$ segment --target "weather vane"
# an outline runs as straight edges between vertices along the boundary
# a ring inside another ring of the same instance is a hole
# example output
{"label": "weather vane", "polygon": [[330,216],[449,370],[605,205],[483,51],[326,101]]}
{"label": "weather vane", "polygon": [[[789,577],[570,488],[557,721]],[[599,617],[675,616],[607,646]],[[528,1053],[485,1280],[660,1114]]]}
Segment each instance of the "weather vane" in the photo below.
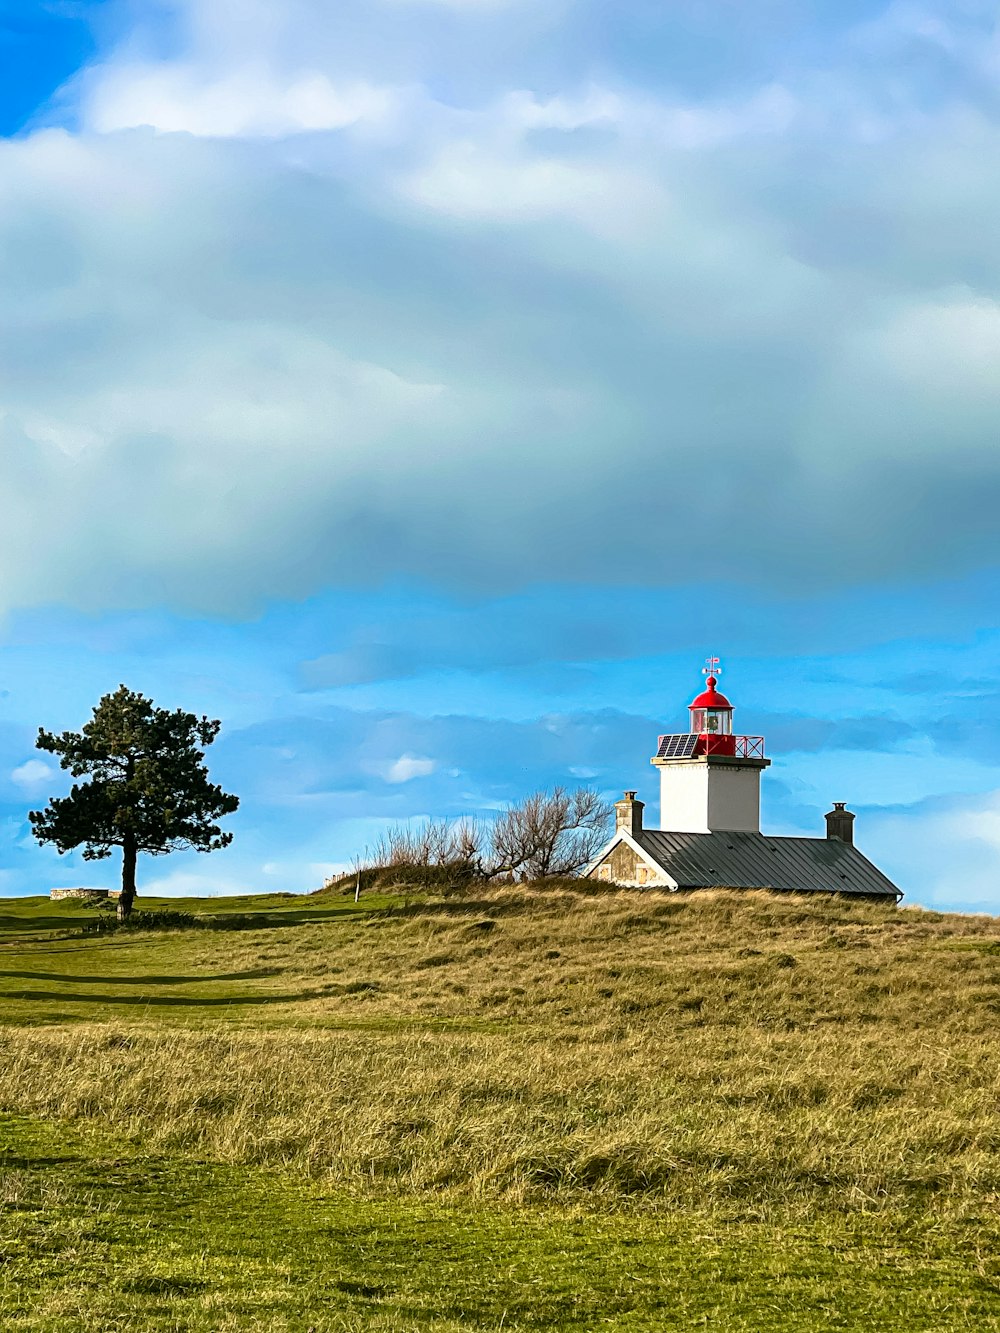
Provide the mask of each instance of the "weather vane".
{"label": "weather vane", "polygon": [[721,661],[719,657],[715,656],[711,656],[706,659],[707,664],[702,670],[702,674],[706,676],[717,676],[722,673]]}

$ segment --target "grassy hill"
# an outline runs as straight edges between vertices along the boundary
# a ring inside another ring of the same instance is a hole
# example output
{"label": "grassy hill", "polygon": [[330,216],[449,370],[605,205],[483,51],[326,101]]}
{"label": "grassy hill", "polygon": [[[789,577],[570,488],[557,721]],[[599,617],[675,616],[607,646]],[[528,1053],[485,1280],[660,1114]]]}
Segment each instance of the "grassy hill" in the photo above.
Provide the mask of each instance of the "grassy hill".
{"label": "grassy hill", "polygon": [[143,911],[185,908],[191,928],[98,934],[94,907],[8,900],[0,911],[0,1100],[4,1153],[0,1174],[0,1325],[5,1329],[379,1330],[532,1329],[1000,1329],[1000,1039],[1000,920],[759,894],[592,893],[570,883],[457,895],[275,897],[140,904]]}

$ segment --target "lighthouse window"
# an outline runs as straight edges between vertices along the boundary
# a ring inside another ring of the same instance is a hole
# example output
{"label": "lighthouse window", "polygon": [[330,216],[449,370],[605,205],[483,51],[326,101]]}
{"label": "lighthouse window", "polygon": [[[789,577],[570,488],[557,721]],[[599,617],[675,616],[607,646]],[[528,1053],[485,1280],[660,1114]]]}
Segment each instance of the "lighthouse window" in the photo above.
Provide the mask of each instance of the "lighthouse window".
{"label": "lighthouse window", "polygon": [[691,726],[693,733],[730,734],[732,727],[731,714],[728,710],[714,709],[692,709]]}

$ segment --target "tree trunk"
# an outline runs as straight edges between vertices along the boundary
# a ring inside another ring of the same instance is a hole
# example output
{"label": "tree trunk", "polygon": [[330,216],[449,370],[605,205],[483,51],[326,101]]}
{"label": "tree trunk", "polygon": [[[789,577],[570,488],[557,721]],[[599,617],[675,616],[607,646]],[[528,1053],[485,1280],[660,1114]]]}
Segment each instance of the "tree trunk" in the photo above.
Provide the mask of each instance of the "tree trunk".
{"label": "tree trunk", "polygon": [[123,843],[122,888],[117,907],[117,918],[119,922],[124,922],[130,917],[136,892],[135,878],[137,855],[137,850],[134,839],[128,835]]}

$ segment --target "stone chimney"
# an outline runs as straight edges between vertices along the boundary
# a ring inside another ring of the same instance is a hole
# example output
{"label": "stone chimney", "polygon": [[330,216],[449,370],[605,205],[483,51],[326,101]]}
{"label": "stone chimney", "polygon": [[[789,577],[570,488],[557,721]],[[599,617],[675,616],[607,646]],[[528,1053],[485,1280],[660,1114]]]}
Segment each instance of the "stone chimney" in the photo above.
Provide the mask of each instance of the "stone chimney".
{"label": "stone chimney", "polygon": [[836,839],[853,846],[853,827],[855,815],[846,809],[846,802],[834,802],[834,809],[825,815],[828,839]]}
{"label": "stone chimney", "polygon": [[625,791],[623,799],[615,803],[616,819],[616,831],[623,830],[633,837],[638,837],[642,832],[644,803],[636,799],[636,791]]}

